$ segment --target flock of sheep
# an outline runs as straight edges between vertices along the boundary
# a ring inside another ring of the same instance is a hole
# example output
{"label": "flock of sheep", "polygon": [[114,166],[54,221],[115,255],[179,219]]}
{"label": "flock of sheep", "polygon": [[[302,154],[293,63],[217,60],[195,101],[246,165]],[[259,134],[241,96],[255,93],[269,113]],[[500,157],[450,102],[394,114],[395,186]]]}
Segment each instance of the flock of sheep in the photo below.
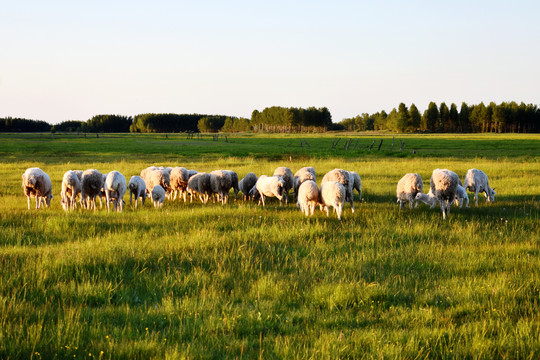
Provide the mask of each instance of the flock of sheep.
{"label": "flock of sheep", "polygon": [[[122,211],[124,203],[123,198],[128,190],[130,195],[130,206],[135,199],[135,208],[147,198],[151,198],[156,208],[161,208],[166,198],[173,200],[181,197],[186,203],[188,194],[191,202],[198,197],[200,201],[206,204],[211,197],[223,204],[228,203],[229,193],[232,188],[236,197],[242,191],[244,201],[249,200],[257,201],[264,206],[266,198],[274,197],[288,205],[291,188],[299,208],[306,216],[313,215],[317,205],[329,216],[330,206],[341,220],[344,203],[349,202],[354,213],[353,190],[356,189],[361,200],[361,179],[357,172],[340,169],[335,169],[325,174],[319,187],[316,182],[316,170],[312,167],[303,167],[294,174],[288,167],[278,167],[272,176],[262,175],[258,177],[252,171],[239,181],[237,173],[230,170],[216,170],[209,173],[186,169],[182,167],[159,167],[151,166],[141,171],[140,175],[132,176],[128,182],[120,172],[114,170],[105,175],[95,169],[68,171],[63,175],[61,194],[61,205],[66,212],[74,210],[79,202],[83,209],[97,209],[96,198],[100,199],[101,205],[104,198],[108,210]],[[474,193],[475,204],[478,205],[478,193],[484,192],[488,202],[494,201],[496,193],[489,185],[488,178],[483,171],[475,169],[468,170],[463,184],[457,174],[447,169],[435,169],[431,177],[429,193],[423,194],[423,179],[416,173],[408,173],[397,183],[397,201],[401,209],[408,201],[410,208],[417,207],[419,200],[433,207],[439,203],[445,220],[454,201],[461,207],[464,201],[467,208],[469,201],[466,189]],[[49,206],[52,198],[52,183],[49,175],[39,168],[34,167],[26,170],[22,177],[22,187],[30,210],[31,204],[31,197],[35,197],[37,210],[42,206]]]}

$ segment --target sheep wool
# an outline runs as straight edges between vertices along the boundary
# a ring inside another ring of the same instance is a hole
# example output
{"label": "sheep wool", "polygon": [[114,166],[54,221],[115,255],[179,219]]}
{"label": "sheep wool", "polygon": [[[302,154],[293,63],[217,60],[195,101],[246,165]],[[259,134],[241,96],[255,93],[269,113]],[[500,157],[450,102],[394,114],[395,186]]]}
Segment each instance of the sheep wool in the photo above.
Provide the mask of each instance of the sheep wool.
{"label": "sheep wool", "polygon": [[155,185],[152,189],[151,193],[151,197],[155,208],[162,208],[166,195],[164,188],[160,185]]}
{"label": "sheep wool", "polygon": [[[76,209],[76,200],[77,196],[81,193],[81,182],[77,172],[70,170],[64,174],[61,187],[61,203],[62,207],[65,211],[72,210]],[[82,178],[82,171],[81,176]]]}
{"label": "sheep wool", "polygon": [[297,199],[299,186],[305,181],[309,180],[316,181],[316,172],[314,168],[312,167],[304,167],[300,169],[294,174],[293,181],[293,185],[294,197]]}
{"label": "sheep wool", "polygon": [[346,190],[345,186],[341,183],[337,181],[328,181],[321,184],[320,193],[320,202],[323,208],[326,212],[327,216],[329,216],[329,207],[332,206],[334,210],[337,214],[338,219],[341,220],[342,211],[346,196]]}
{"label": "sheep wool", "polygon": [[466,190],[463,186],[458,184],[457,188],[456,195],[454,202],[457,207],[458,205],[461,209],[463,205],[464,202],[465,204],[465,208],[469,208],[469,199]]}
{"label": "sheep wool", "polygon": [[469,169],[466,174],[465,179],[465,184],[462,186],[469,191],[475,193],[474,197],[475,205],[478,206],[478,194],[482,192],[485,194],[487,202],[494,202],[496,193],[489,185],[489,181],[487,176],[482,170],[474,169]]}
{"label": "sheep wool", "polygon": [[297,204],[300,209],[306,216],[313,215],[316,207],[320,200],[320,192],[318,187],[315,181],[311,180],[303,181],[298,190]]}
{"label": "sheep wool", "polygon": [[423,183],[422,179],[420,175],[416,173],[408,173],[401,178],[398,183],[396,193],[397,198],[397,202],[402,210],[406,202],[409,202],[409,208],[417,207],[418,203],[415,196],[419,193],[423,193]]}
{"label": "sheep wool", "polygon": [[211,181],[210,174],[202,172],[204,173],[198,173],[189,178],[187,190],[190,195],[190,202],[193,202],[193,195],[198,195],[200,200],[205,204],[209,201],[209,196],[213,194],[211,185]]}
{"label": "sheep wool", "polygon": [[143,179],[139,176],[136,175],[131,177],[128,186],[129,191],[130,195],[130,205],[132,205],[132,199],[134,195],[135,201],[135,208],[138,208],[139,199],[141,200],[143,207],[144,205],[146,196],[146,185]]}
{"label": "sheep wool", "polygon": [[460,181],[457,174],[447,169],[435,169],[432,174],[430,181],[430,185],[431,191],[440,204],[444,220],[448,214],[449,215],[451,206],[456,196],[457,187]]}
{"label": "sheep wool", "polygon": [[284,199],[285,197],[285,203],[288,204],[288,194],[291,189],[293,189],[294,183],[294,178],[291,169],[287,167],[279,167],[277,168],[276,168],[273,175],[275,176],[279,176],[284,180],[285,184],[283,194]]}
{"label": "sheep wool", "polygon": [[103,176],[98,170],[94,169],[90,169],[83,172],[81,180],[81,201],[83,205],[86,209],[92,209],[97,210],[95,201],[97,197],[100,193],[103,186]]}
{"label": "sheep wool", "polygon": [[124,175],[117,171],[112,171],[108,173],[104,186],[105,188],[107,210],[110,211],[110,202],[113,201],[113,210],[119,212],[123,212],[123,198],[127,190],[127,184]]}
{"label": "sheep wool", "polygon": [[187,184],[189,180],[189,174],[187,169],[183,167],[173,167],[170,172],[170,184],[171,190],[172,200],[176,200],[177,197],[182,197],[185,203],[187,194],[186,192],[187,188]]}
{"label": "sheep wool", "polygon": [[350,203],[352,209],[352,213],[355,213],[353,198],[353,182],[351,182],[351,175],[348,171],[340,169],[335,169],[325,174],[322,180],[321,187],[323,183],[328,182],[332,182],[336,181],[342,184],[345,188],[346,193],[345,200]]}
{"label": "sheep wool", "polygon": [[35,167],[33,168],[29,168],[22,174],[22,185],[24,194],[27,198],[28,211],[31,208],[30,201],[31,197],[36,197],[36,209],[40,209],[41,205],[48,207],[52,198],[52,183],[49,175],[39,168]]}
{"label": "sheep wool", "polygon": [[252,172],[248,172],[245,176],[239,183],[239,191],[241,191],[243,195],[243,200],[246,201],[246,200],[249,196],[249,192],[255,185],[258,179],[258,177]]}
{"label": "sheep wool", "polygon": [[272,176],[262,175],[257,181],[255,187],[260,197],[259,204],[262,202],[262,205],[265,206],[265,197],[275,197],[280,201],[280,205],[283,198],[283,193],[285,185],[285,181],[279,176]]}

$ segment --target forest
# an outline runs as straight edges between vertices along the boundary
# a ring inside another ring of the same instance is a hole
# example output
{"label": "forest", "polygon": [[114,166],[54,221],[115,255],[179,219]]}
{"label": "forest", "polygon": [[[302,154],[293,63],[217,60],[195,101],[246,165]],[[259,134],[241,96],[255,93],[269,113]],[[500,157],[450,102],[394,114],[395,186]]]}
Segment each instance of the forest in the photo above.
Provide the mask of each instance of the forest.
{"label": "forest", "polygon": [[195,132],[210,133],[225,132],[229,133],[250,131],[276,133],[325,132],[329,130],[368,131],[388,131],[402,133],[540,133],[540,110],[537,105],[511,102],[469,105],[463,101],[459,109],[455,103],[450,104],[430,102],[422,114],[415,104],[408,106],[402,102],[388,113],[384,110],[372,114],[364,113],[333,124],[331,113],[326,107],[320,108],[310,107],[306,109],[302,108],[274,106],[252,112],[251,119],[222,115],[155,113],[140,114],[135,116],[111,115],[96,115],[86,121],[68,120],[53,125],[44,121],[9,117],[0,119],[0,132],[67,132],[112,133],[166,133]]}

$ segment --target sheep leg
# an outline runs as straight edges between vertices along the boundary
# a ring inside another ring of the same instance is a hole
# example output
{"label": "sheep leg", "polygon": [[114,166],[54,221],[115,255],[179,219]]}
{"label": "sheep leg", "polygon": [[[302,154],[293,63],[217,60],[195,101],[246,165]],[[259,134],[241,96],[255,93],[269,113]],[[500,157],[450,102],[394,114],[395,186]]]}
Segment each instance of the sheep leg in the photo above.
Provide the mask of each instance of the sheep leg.
{"label": "sheep leg", "polygon": [[341,220],[341,216],[343,208],[343,205],[342,204],[338,204],[336,209],[336,207],[333,208],[335,209],[339,220]]}
{"label": "sheep leg", "polygon": [[478,196],[479,192],[478,189],[476,189],[474,198],[475,204],[475,206],[478,206]]}
{"label": "sheep leg", "polygon": [[30,196],[27,196],[27,202],[28,210],[30,210],[31,206],[31,201]]}

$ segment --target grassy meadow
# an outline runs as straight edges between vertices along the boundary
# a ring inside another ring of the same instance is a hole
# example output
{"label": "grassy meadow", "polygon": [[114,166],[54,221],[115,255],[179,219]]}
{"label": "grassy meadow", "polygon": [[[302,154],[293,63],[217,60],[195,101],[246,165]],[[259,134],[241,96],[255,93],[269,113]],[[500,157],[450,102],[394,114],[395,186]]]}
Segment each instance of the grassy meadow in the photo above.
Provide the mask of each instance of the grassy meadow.
{"label": "grassy meadow", "polygon": [[[391,149],[392,134],[368,134],[275,135],[241,134],[214,141],[208,136],[201,140],[175,134],[134,135],[0,134],[0,271],[0,359],[229,359],[448,358],[540,358],[540,135],[396,135]],[[105,210],[64,213],[60,205],[60,185],[64,172],[71,169],[119,170],[128,178],[150,165],[180,166],[201,171],[232,169],[242,178],[247,172],[271,175],[277,166],[289,166],[293,172],[304,166],[315,166],[319,181],[325,173],[337,167],[358,172],[362,179],[362,202],[355,191],[355,215],[346,204],[342,222],[319,211],[307,219],[294,205],[280,206],[274,199],[264,208],[239,200],[223,205],[166,201],[161,211],[153,208],[150,201],[136,211],[127,204],[123,213],[109,213]],[[450,168],[462,177],[473,166],[486,172],[498,195],[494,204],[487,204],[482,194],[478,205],[465,210],[453,207],[449,219],[443,222],[440,209],[430,209],[425,205],[400,211],[395,198],[396,182],[407,172],[418,172],[427,184],[434,168]],[[54,198],[49,209],[29,210],[20,183],[25,168],[39,166],[52,177]],[[399,139],[406,142],[401,152]]]}

